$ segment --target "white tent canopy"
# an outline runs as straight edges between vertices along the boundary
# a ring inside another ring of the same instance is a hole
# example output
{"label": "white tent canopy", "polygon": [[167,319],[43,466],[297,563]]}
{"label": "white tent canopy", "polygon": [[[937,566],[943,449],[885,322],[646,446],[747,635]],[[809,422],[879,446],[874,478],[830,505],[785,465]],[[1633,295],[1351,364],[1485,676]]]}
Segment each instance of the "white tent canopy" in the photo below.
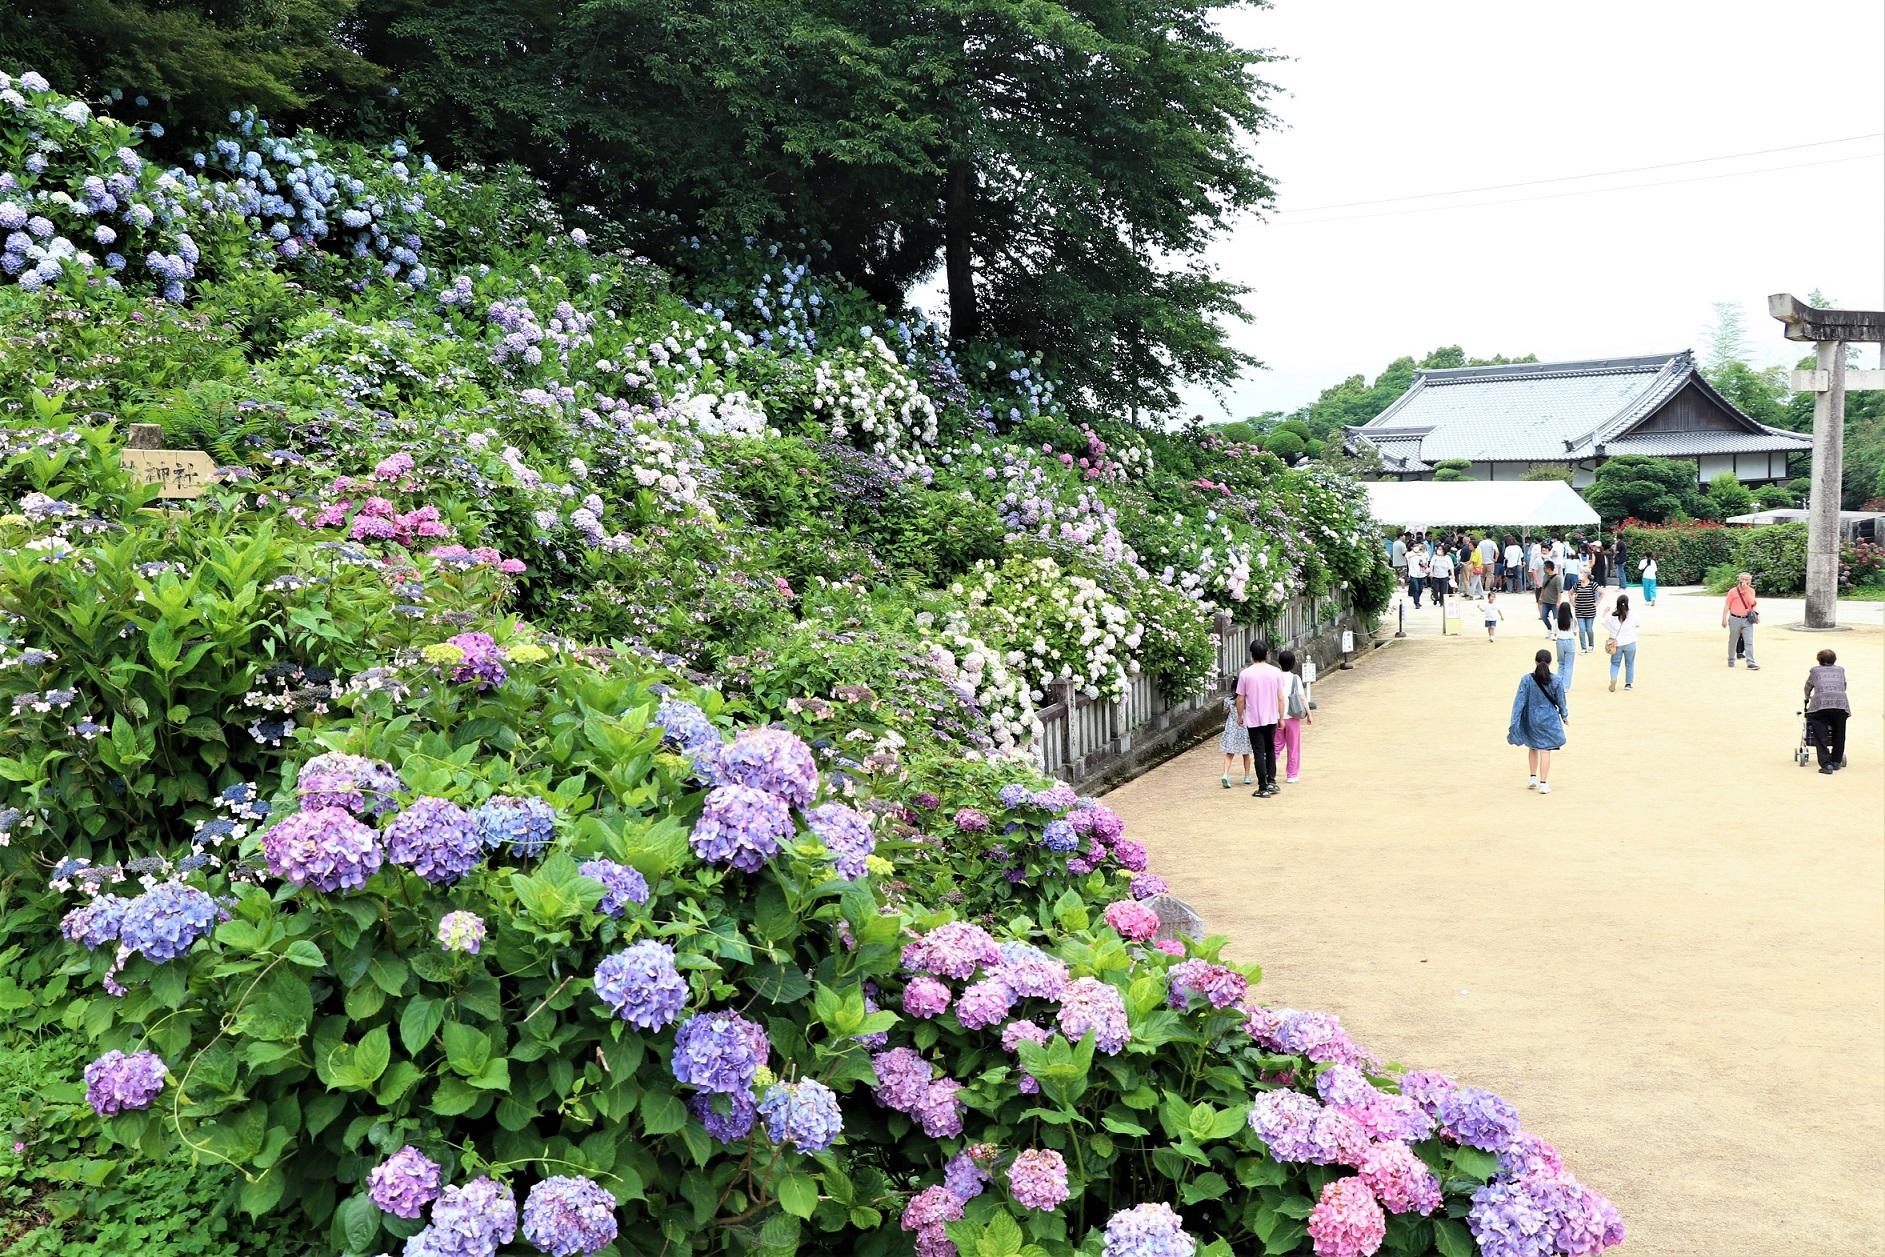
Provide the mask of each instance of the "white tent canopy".
{"label": "white tent canopy", "polygon": [[1599,516],[1575,490],[1561,480],[1504,482],[1457,481],[1376,482],[1365,485],[1374,518],[1386,525],[1416,527],[1451,525],[1490,525],[1530,528],[1599,524]]}

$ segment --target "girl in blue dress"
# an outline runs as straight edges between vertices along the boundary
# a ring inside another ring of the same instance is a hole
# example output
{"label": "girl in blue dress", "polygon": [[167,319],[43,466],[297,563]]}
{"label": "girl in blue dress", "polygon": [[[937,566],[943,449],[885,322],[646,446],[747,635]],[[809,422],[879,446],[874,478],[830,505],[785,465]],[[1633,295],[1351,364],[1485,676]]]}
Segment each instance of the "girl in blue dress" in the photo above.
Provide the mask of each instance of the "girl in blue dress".
{"label": "girl in blue dress", "polygon": [[1550,793],[1549,778],[1551,752],[1565,745],[1567,738],[1565,725],[1568,720],[1568,697],[1565,686],[1551,672],[1552,652],[1540,649],[1535,656],[1535,669],[1520,681],[1513,705],[1507,742],[1528,748],[1529,787],[1544,795]]}

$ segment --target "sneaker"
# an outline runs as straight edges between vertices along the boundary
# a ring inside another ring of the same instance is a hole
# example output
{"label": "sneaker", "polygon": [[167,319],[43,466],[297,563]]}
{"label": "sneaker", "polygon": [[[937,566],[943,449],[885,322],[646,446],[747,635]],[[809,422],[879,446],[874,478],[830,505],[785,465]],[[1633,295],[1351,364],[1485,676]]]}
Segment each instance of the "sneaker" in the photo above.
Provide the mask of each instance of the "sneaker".
{"label": "sneaker", "polygon": [[1529,775],[1528,780],[1527,789],[1536,789],[1539,784],[1539,778],[1535,775]]}
{"label": "sneaker", "polygon": [[1614,675],[1610,677],[1608,688],[1610,692],[1615,692],[1617,688],[1617,679]]}
{"label": "sneaker", "polygon": [[1255,780],[1253,776],[1247,775],[1243,777],[1243,784],[1248,785],[1254,784]]}
{"label": "sneaker", "polygon": [[1269,794],[1265,788],[1260,788],[1251,792],[1251,797],[1256,798],[1268,798]]}
{"label": "sneaker", "polygon": [[1232,788],[1232,783],[1228,773],[1220,777],[1223,788],[1228,789]]}
{"label": "sneaker", "polygon": [[1735,661],[1731,658],[1728,662],[1727,666],[1732,669],[1735,665]]}
{"label": "sneaker", "polygon": [[1624,687],[1625,692],[1633,690],[1633,683],[1626,683]]}
{"label": "sneaker", "polygon": [[1295,776],[1291,776],[1286,779],[1286,784],[1298,784],[1299,778]]}
{"label": "sneaker", "polygon": [[1747,665],[1747,669],[1751,671],[1756,671],[1760,670],[1760,666],[1750,661]]}
{"label": "sneaker", "polygon": [[1548,783],[1541,781],[1538,785],[1537,792],[1541,795],[1550,793],[1550,787]]}

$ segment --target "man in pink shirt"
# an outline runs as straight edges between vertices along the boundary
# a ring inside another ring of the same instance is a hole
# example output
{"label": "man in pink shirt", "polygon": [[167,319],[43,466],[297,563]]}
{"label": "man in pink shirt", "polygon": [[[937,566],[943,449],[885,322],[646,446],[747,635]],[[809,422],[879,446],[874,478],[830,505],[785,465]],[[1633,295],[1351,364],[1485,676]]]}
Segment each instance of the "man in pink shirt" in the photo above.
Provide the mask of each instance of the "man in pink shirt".
{"label": "man in pink shirt", "polygon": [[1251,665],[1240,672],[1236,685],[1236,707],[1239,720],[1248,729],[1259,783],[1252,797],[1267,798],[1280,793],[1276,783],[1277,767],[1275,748],[1276,729],[1283,718],[1286,680],[1283,671],[1268,663],[1268,647],[1263,641],[1255,641],[1249,646]]}

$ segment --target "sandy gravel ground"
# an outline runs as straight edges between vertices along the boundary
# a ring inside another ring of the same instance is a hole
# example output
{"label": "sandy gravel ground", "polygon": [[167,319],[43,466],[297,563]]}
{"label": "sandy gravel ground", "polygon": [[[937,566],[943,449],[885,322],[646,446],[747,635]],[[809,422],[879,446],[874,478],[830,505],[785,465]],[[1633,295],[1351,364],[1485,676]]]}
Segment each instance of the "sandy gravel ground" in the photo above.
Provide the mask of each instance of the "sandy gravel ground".
{"label": "sandy gravel ground", "polygon": [[[1266,1002],[1337,1012],[1356,1038],[1388,1059],[1445,1071],[1508,1096],[1586,1182],[1617,1201],[1630,1232],[1623,1254],[1885,1254],[1885,641],[1877,606],[1853,609],[1859,630],[1824,636],[1783,631],[1800,604],[1770,606],[1758,634],[1759,673],[1727,669],[1716,600],[1663,595],[1642,634],[1636,690],[1608,692],[1603,654],[1583,655],[1572,686],[1570,744],[1557,755],[1549,798],[1526,791],[1524,755],[1504,742],[1513,691],[1544,634],[1520,615],[1493,646],[1479,636],[1410,636],[1317,686],[1317,724],[1306,731],[1304,780],[1273,801],[1221,789],[1215,739],[1107,797],[1153,852],[1154,865],[1244,960],[1263,964]],[[1815,651],[1830,644],[1848,669],[1854,706],[1847,770],[1828,778],[1794,764],[1802,681]]]}

